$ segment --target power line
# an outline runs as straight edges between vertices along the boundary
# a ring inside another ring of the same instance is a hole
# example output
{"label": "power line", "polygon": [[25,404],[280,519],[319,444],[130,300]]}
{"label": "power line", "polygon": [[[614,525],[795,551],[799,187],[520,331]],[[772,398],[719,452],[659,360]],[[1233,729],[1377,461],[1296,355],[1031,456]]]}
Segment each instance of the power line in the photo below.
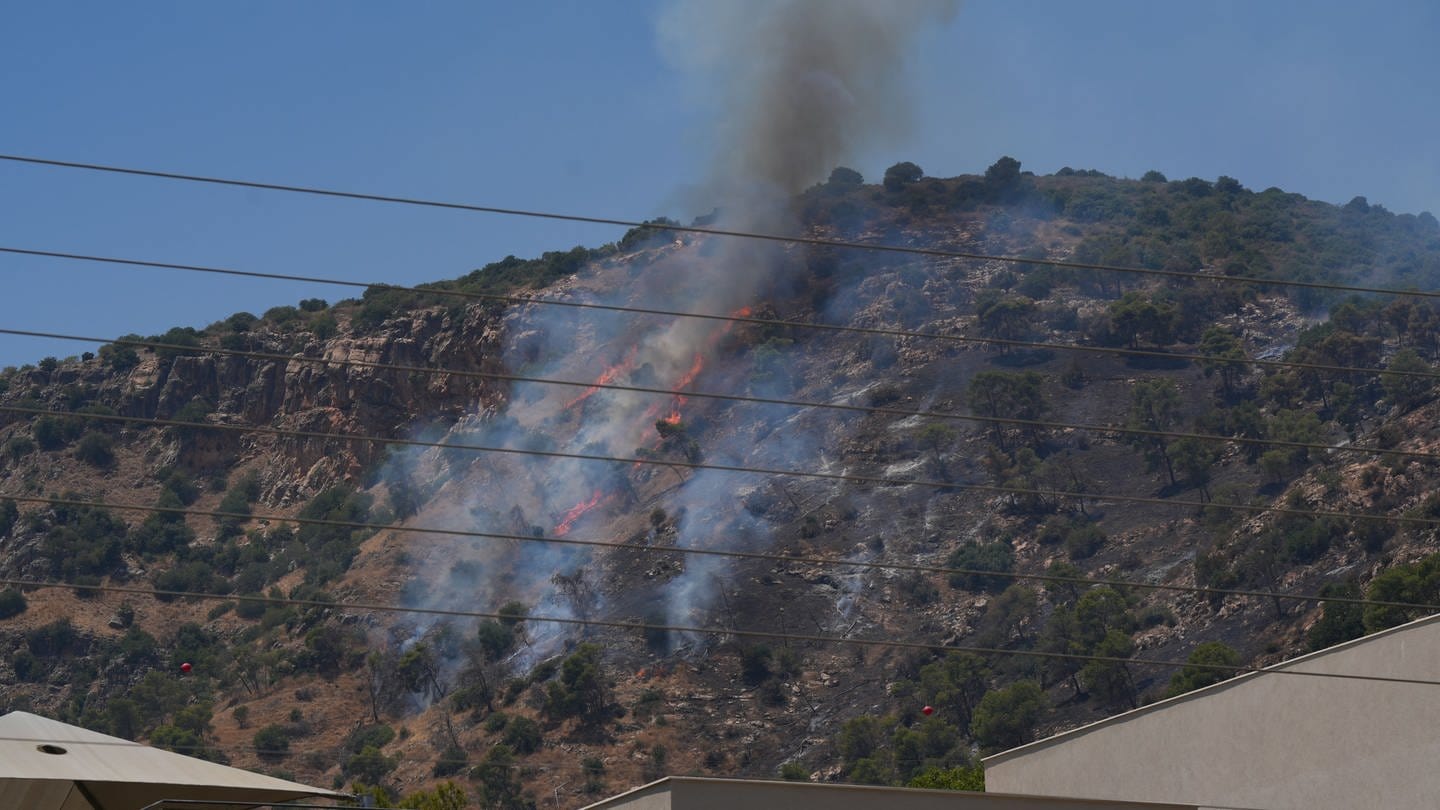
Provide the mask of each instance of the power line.
{"label": "power line", "polygon": [[[524,622],[638,631],[657,631],[715,636],[735,636],[788,642],[793,641],[943,652],[962,652],[991,656],[1010,656],[1046,659],[1205,669],[1239,674],[1262,673],[1429,686],[1440,686],[1440,680],[1268,668],[1133,657],[1104,656],[1089,654],[908,641],[883,638],[864,638],[748,629],[720,628],[627,620],[539,616],[526,616]],[[503,613],[454,609],[409,607],[379,603],[226,594],[108,585],[94,585],[0,577],[0,585],[24,589],[56,588],[108,593],[219,601],[240,601],[272,605],[429,615],[450,618],[513,620],[515,616]]]}
{"label": "power line", "polygon": [[256,426],[236,425],[108,414],[64,412],[0,404],[0,412],[162,426],[350,442],[368,442],[401,446],[456,450],[632,465],[640,464],[661,467],[798,478],[887,486],[919,486],[941,490],[977,492],[998,496],[1033,496],[1101,502],[1105,501],[1203,509],[1209,508],[1258,514],[1267,513],[1432,526],[1440,526],[1440,519],[1406,515],[1377,515],[1329,510],[1196,500],[1078,491],[1045,490],[1031,488],[851,474],[767,468],[739,465],[629,457],[619,457],[563,451],[515,448],[385,437],[360,434],[340,434]]}
{"label": "power line", "polygon": [[[1440,378],[1440,372],[1383,369],[1281,360],[1253,359],[1166,351],[955,335],[933,332],[781,320],[738,315],[724,315],[529,297],[492,293],[350,281],[318,277],[263,272],[10,247],[0,247],[1,253],[120,265],[323,284],[509,303],[519,305],[539,305],[678,318],[687,318],[746,324],[887,337],[924,339],[966,344],[978,344],[1027,349],[1054,349],[1095,354],[1282,368],[1290,368],[1348,374],[1389,374],[1401,377]],[[94,342],[119,342],[95,337]]]}
{"label": "power line", "polygon": [[1408,291],[1318,282],[1272,279],[1249,276],[1210,276],[1180,271],[989,254],[908,246],[865,243],[844,240],[652,222],[421,199],[417,198],[344,191],[305,186],[270,183],[14,155],[0,154],[0,160],[37,165],[319,196],[529,218],[534,218],[749,239],[782,243],[927,256],[934,258],[1005,262],[1079,270],[1107,271],[1183,279],[1189,281],[1206,280],[1359,293],[1440,298],[1440,292]]}
{"label": "power line", "polygon": [[166,506],[130,504],[72,498],[58,498],[0,493],[0,500],[57,506],[122,510],[249,521],[264,521],[367,531],[388,531],[473,539],[483,539],[595,548],[661,554],[681,554],[793,564],[806,564],[875,570],[1022,580],[1061,585],[1105,586],[1115,588],[1174,592],[1204,596],[1235,596],[1308,602],[1390,607],[1440,612],[1440,605],[1348,597],[1192,586],[1051,574],[1038,574],[947,566],[859,561],[788,554],[656,545],[533,535],[364,522]]}
{"label": "power line", "polygon": [[[876,406],[863,406],[840,403],[765,397],[537,377],[497,372],[395,364],[361,360],[341,359],[168,343],[157,341],[120,338],[109,342],[117,345],[178,352],[189,355],[210,354],[283,362],[307,363],[328,366],[362,368],[410,374],[447,375],[468,378],[580,388],[743,403],[832,410],[870,415],[878,414],[975,422],[1054,430],[1073,430],[1164,438],[1198,440],[1335,452],[1387,455],[1433,461],[1440,460],[1440,453],[1354,445],[1335,445],[1277,439],[1053,421]],[[86,342],[108,342],[102,338],[69,334],[0,328],[0,334]],[[1440,372],[1414,372],[1439,378]]]}

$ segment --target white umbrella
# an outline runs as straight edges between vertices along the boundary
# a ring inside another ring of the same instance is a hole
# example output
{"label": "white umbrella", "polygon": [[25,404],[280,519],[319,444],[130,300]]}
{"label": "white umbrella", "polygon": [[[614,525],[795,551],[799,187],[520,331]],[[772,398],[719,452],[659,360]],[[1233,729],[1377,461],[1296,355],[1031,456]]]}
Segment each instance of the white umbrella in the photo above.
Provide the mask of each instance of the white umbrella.
{"label": "white umbrella", "polygon": [[0,718],[0,810],[137,810],[164,800],[201,800],[219,802],[246,802],[259,805],[311,797],[343,798],[345,794],[261,775],[149,747],[24,712],[12,712]]}

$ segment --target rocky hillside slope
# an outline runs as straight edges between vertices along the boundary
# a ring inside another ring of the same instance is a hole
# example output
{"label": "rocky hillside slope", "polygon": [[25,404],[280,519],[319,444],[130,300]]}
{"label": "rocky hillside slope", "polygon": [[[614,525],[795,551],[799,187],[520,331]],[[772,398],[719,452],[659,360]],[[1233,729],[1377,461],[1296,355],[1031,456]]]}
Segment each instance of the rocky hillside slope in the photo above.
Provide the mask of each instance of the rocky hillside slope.
{"label": "rocky hillside slope", "polygon": [[[1215,671],[1043,657],[1050,653],[1262,664],[1404,620],[1407,612],[1146,588],[1156,584],[1330,595],[1378,592],[1401,601],[1440,602],[1425,556],[1436,551],[1434,373],[1440,318],[1429,296],[1350,296],[1283,280],[1431,290],[1440,274],[1440,227],[1431,215],[1395,215],[1358,198],[1342,208],[1220,180],[1124,180],[1071,170],[1036,178],[1007,157],[983,176],[937,179],[894,169],[878,187],[842,170],[794,201],[791,228],[825,238],[1161,271],[1152,275],[728,239],[639,228],[616,245],[502,262],[420,291],[379,288],[333,306],[317,299],[148,338],[127,336],[97,353],[5,371],[0,408],[0,577],[31,584],[0,593],[0,708],[34,710],[104,731],[326,785],[382,784],[398,794],[452,779],[487,806],[579,805],[662,773],[696,773],[937,784],[962,779],[973,756],[1208,682]],[[1009,577],[1007,573],[1134,582],[1115,587]],[[654,310],[731,314],[735,320],[677,318]],[[752,552],[750,558],[688,553],[687,549]]]}

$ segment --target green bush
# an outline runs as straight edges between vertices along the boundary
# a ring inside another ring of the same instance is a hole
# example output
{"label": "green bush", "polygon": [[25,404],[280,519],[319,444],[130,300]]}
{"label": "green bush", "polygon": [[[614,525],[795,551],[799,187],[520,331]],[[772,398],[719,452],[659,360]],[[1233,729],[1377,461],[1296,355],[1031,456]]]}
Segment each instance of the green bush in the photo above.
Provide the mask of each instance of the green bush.
{"label": "green bush", "polygon": [[[62,506],[54,506],[49,514],[49,526],[40,545],[40,555],[49,561],[51,576],[70,578],[79,574],[105,575],[111,573],[120,563],[127,530],[125,523],[103,509],[84,506]],[[44,526],[44,516],[36,515],[32,520]],[[74,493],[66,493],[66,498],[75,497]]]}
{"label": "green bush", "polygon": [[374,784],[383,781],[386,776],[395,769],[397,763],[395,759],[386,756],[373,746],[368,746],[347,759],[342,766],[342,773],[351,778],[365,783]]}
{"label": "green bush", "polygon": [[3,452],[6,457],[15,462],[36,451],[36,445],[32,438],[18,434],[8,440],[3,447]]}
{"label": "green bush", "polygon": [[1233,669],[1226,669],[1240,665],[1238,652],[1221,642],[1206,642],[1197,646],[1187,658],[1187,665],[1172,677],[1166,695],[1175,696],[1223,681],[1237,674]]}
{"label": "green bush", "polygon": [[0,538],[8,535],[13,528],[19,517],[19,512],[17,504],[13,500],[5,499],[0,499]]}
{"label": "green bush", "polygon": [[523,716],[516,717],[508,724],[502,742],[512,747],[517,754],[530,754],[539,749],[543,741],[543,737],[539,725],[532,720]]}
{"label": "green bush", "polygon": [[468,756],[465,750],[458,746],[452,744],[447,746],[440,752],[440,756],[435,762],[432,769],[432,775],[436,777],[450,776],[464,770],[468,764]]}
{"label": "green bush", "polygon": [[985,694],[975,709],[971,724],[971,734],[984,751],[998,751],[1018,746],[1027,741],[1047,704],[1039,683],[1027,679]]}
{"label": "green bush", "polygon": [[0,619],[7,619],[22,613],[27,609],[28,605],[22,593],[14,588],[8,588],[0,592]]}
{"label": "green bush", "polygon": [[258,730],[253,737],[253,743],[257,754],[261,759],[273,762],[281,760],[288,756],[291,739],[289,732],[285,726],[272,724]]}
{"label": "green bush", "polygon": [[[963,545],[949,556],[946,563],[949,568],[966,569],[976,572],[1011,572],[1014,567],[1014,555],[1010,544],[1002,541],[982,543],[971,541]],[[1008,577],[988,576],[982,573],[951,573],[948,581],[952,588],[974,591],[986,591],[997,593],[1008,587],[1012,580]]]}
{"label": "green bush", "polygon": [[89,432],[84,435],[76,445],[75,454],[78,459],[95,467],[105,469],[115,464],[114,443],[109,435],[96,432]]}
{"label": "green bush", "polygon": [[58,656],[70,652],[79,639],[79,635],[68,618],[62,618],[48,624],[30,630],[25,633],[26,646],[30,653],[39,656]]}

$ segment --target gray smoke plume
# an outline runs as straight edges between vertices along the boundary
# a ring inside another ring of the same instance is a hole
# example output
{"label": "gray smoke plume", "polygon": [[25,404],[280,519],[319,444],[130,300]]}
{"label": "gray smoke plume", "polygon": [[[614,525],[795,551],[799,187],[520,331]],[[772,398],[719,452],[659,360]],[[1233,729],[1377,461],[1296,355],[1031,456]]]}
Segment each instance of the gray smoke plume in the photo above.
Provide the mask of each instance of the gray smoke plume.
{"label": "gray smoke plume", "polygon": [[[900,80],[908,40],[924,24],[942,19],[955,5],[945,0],[789,0],[785,2],[685,2],[668,7],[661,25],[662,40],[690,66],[722,84],[723,118],[707,206],[719,204],[721,226],[779,232],[791,227],[786,211],[792,196],[860,148],[902,131],[908,115]],[[753,352],[723,349],[732,326],[711,322],[526,305],[506,313],[506,368],[533,376],[636,385],[678,391],[675,397],[517,383],[496,412],[480,412],[449,427],[447,435],[457,442],[630,458],[659,447],[657,420],[675,411],[706,412],[698,403],[685,404],[681,389],[719,391],[741,389],[764,396],[791,397],[791,373],[756,374]],[[739,506],[768,485],[758,476],[516,456],[470,455],[434,450],[398,457],[388,472],[426,492],[430,501],[417,524],[513,535],[591,534],[609,522],[644,514],[662,503],[675,519],[677,547],[767,549],[772,527]],[[503,541],[462,544],[440,540],[444,558],[416,549],[412,604],[492,610],[507,599],[520,599],[537,615],[581,618],[634,609],[642,600],[678,623],[704,623],[729,571],[725,562],[709,556],[686,559],[681,573],[658,580],[660,595],[630,594],[630,604],[605,603],[603,583],[596,583],[596,604],[563,593],[554,577],[584,570],[596,578],[605,561],[581,548]],[[726,314],[751,306],[775,277],[800,264],[778,245],[744,240],[690,237],[655,245],[643,262],[597,267],[546,295],[613,305]],[[752,406],[696,438],[706,460],[723,464],[798,469],[831,469],[818,452],[816,437],[844,432],[843,420],[832,415]],[[574,627],[533,625],[521,666],[556,651]],[[790,497],[822,502],[834,487],[795,487]]]}
{"label": "gray smoke plume", "polygon": [[678,0],[666,8],[659,25],[662,48],[675,63],[698,74],[707,87],[717,87],[723,117],[712,186],[733,196],[737,184],[752,183],[770,187],[762,190],[789,195],[820,179],[840,162],[851,159],[857,149],[904,134],[910,123],[910,102],[903,80],[907,51],[917,33],[952,16],[958,0],[738,0]]}

